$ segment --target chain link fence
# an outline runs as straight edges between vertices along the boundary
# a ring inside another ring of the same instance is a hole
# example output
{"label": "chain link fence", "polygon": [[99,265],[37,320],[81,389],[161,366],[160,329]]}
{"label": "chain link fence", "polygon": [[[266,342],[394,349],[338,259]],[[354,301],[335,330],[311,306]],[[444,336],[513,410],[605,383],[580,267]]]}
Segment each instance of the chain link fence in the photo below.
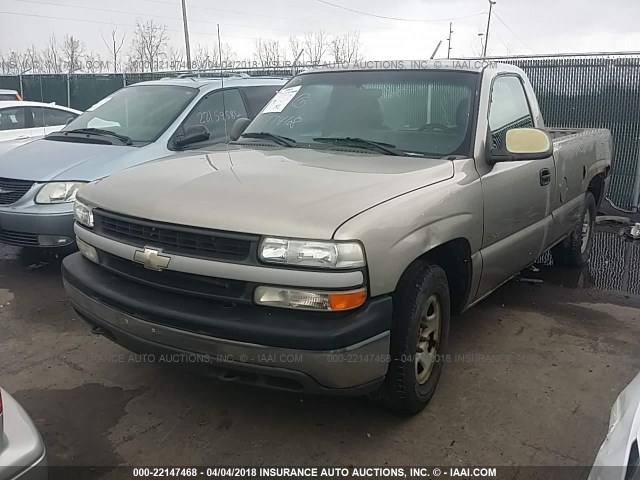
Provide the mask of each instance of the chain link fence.
{"label": "chain link fence", "polygon": [[[528,74],[535,89],[547,125],[555,127],[608,128],[613,134],[615,145],[614,169],[608,195],[609,200],[618,208],[630,211],[638,211],[640,183],[640,56],[611,56],[524,58],[518,57],[490,59],[517,65]],[[52,102],[84,110],[109,94],[126,85],[180,74],[185,72],[156,72],[150,73],[94,74],[0,76],[0,87],[18,90],[26,100]],[[289,76],[296,73],[295,68],[271,68],[267,69],[234,69],[233,74],[254,76],[267,75]],[[197,73],[203,75],[218,76],[221,70]]]}

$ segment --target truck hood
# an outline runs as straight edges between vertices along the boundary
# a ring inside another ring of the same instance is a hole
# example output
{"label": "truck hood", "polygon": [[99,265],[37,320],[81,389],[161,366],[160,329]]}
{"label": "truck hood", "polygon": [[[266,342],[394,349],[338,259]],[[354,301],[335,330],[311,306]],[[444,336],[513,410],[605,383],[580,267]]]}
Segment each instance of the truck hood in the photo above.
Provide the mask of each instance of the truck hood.
{"label": "truck hood", "polygon": [[119,170],[130,166],[127,157],[139,151],[137,147],[92,144],[56,141],[40,139],[8,151],[0,156],[0,177],[44,182],[54,180],[69,181],[67,180],[91,181]]}
{"label": "truck hood", "polygon": [[226,152],[213,152],[176,156],[130,169],[82,188],[79,198],[92,204],[114,212],[157,221],[236,232],[322,239],[329,239],[342,223],[361,212],[387,200],[417,189],[451,178],[454,172],[453,163],[449,160],[414,157],[402,157],[297,148],[261,150],[237,149]]}

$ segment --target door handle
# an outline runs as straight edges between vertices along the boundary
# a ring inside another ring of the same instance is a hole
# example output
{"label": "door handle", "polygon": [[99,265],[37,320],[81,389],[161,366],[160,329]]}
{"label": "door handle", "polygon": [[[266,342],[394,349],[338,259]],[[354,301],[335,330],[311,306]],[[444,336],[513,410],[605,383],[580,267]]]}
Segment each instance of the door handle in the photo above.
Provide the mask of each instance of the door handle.
{"label": "door handle", "polygon": [[15,140],[25,140],[29,138],[29,136],[18,136],[20,137],[16,137]]}
{"label": "door handle", "polygon": [[545,186],[549,184],[551,181],[551,173],[550,169],[546,168],[542,168],[539,173],[540,183],[541,186]]}

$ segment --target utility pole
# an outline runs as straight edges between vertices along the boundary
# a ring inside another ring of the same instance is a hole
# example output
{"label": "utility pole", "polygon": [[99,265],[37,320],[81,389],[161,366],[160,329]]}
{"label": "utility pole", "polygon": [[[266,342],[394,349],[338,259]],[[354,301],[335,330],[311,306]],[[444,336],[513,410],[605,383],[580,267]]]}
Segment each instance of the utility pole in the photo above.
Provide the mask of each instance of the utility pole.
{"label": "utility pole", "polygon": [[182,0],[182,6],[183,20],[185,40],[185,44],[187,64],[187,69],[190,70],[192,69],[191,60],[190,46],[189,37],[188,25],[186,5],[186,0]]}
{"label": "utility pole", "polygon": [[450,54],[452,49],[451,45],[453,29],[452,31],[452,22],[450,22],[449,34],[448,41],[448,52],[447,56],[448,60],[450,58]]}
{"label": "utility pole", "polygon": [[496,3],[496,1],[490,0],[489,1],[490,7],[488,16],[487,27],[484,42],[483,54],[483,58],[486,58],[488,43],[489,38],[490,26],[492,12],[492,8]]}

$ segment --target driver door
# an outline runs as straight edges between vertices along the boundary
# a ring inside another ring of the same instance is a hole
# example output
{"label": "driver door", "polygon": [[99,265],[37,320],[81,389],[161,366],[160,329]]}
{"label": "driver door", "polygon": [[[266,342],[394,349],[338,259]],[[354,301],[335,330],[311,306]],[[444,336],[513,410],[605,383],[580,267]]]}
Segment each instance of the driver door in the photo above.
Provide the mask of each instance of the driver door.
{"label": "driver door", "polygon": [[[481,177],[484,201],[484,227],[482,247],[483,270],[477,298],[483,297],[536,260],[540,255],[551,224],[551,211],[556,174],[553,157],[544,159],[504,162],[497,163]],[[499,149],[503,147],[507,130],[514,128],[535,127],[533,117],[521,79],[515,74],[496,77],[492,87],[489,118],[490,140],[493,148]]]}

